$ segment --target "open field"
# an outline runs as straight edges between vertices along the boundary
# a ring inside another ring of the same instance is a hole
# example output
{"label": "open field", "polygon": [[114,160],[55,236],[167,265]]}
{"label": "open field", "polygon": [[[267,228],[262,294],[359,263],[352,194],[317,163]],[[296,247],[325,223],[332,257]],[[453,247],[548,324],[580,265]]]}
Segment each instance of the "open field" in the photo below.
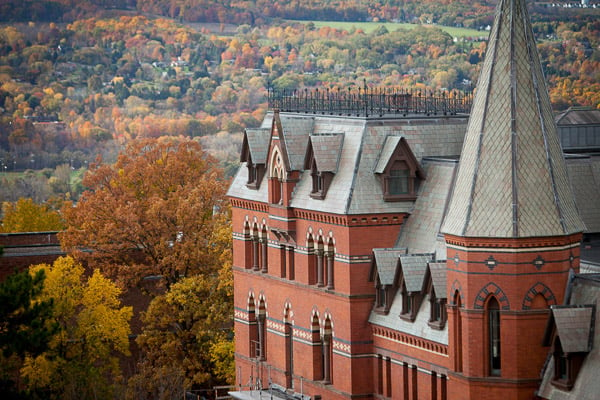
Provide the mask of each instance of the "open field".
{"label": "open field", "polygon": [[[351,22],[329,21],[294,21],[306,23],[311,22],[318,28],[326,26],[329,27],[342,30],[351,30],[352,28],[361,29],[366,33],[370,33],[383,25],[389,32],[394,31],[400,28],[409,29],[413,29],[420,25],[405,23],[381,22]],[[472,29],[454,27],[450,27],[438,25],[427,25],[437,27],[455,37],[483,37],[487,39],[489,33],[485,31],[480,31]]]}

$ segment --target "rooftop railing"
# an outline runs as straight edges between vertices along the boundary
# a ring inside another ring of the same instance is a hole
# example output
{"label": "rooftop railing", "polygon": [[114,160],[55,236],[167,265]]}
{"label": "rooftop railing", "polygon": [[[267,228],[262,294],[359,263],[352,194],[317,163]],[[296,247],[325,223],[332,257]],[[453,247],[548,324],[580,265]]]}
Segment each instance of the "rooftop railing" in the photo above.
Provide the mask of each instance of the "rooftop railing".
{"label": "rooftop railing", "polygon": [[280,91],[270,89],[268,93],[268,104],[270,109],[285,112],[330,115],[366,117],[382,117],[390,115],[399,115],[406,116],[411,114],[436,115],[446,115],[469,114],[473,98],[472,93],[466,93],[458,90],[442,91],[403,90],[365,87],[335,90],[323,89]]}

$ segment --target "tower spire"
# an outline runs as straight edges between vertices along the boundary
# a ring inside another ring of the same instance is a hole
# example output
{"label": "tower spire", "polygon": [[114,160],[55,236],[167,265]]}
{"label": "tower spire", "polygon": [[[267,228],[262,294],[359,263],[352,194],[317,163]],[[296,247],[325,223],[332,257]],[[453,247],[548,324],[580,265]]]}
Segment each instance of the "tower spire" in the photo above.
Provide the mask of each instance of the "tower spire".
{"label": "tower spire", "polygon": [[584,231],[584,226],[578,214],[568,179],[564,160],[526,6],[525,0],[500,0],[488,44],[488,49],[480,76],[464,143],[455,186],[442,229],[443,233],[466,237],[491,237],[506,238],[560,236]]}

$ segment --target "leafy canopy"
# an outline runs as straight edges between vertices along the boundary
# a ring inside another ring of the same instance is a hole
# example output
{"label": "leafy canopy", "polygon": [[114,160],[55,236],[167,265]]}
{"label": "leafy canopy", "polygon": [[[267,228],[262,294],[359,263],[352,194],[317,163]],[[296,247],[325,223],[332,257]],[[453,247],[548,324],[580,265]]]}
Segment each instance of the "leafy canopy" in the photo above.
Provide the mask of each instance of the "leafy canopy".
{"label": "leafy canopy", "polygon": [[199,143],[191,139],[162,137],[164,138],[133,141],[119,157],[115,165],[95,164],[84,177],[84,185],[90,188],[74,207],[66,207],[64,213],[68,228],[60,236],[62,245],[76,257],[87,260],[91,264],[109,272],[128,285],[134,285],[145,276],[157,276],[163,279],[167,287],[176,282],[183,276],[215,270],[219,267],[222,254],[230,247],[230,239],[220,235],[220,230],[229,222],[225,197],[226,184],[216,161],[205,153]]}
{"label": "leafy canopy", "polygon": [[64,223],[59,213],[51,208],[46,204],[37,204],[30,198],[20,198],[14,203],[5,201],[2,205],[3,218],[0,227],[0,232],[32,232],[55,231],[63,229]]}
{"label": "leafy canopy", "polygon": [[52,399],[111,398],[115,384],[121,377],[118,355],[129,355],[130,320],[132,316],[132,307],[122,307],[119,298],[121,290],[96,269],[89,278],[85,276],[83,267],[70,257],[60,257],[51,265],[42,264],[30,267],[30,271],[33,276],[45,271],[47,278],[39,298],[44,302],[54,298],[54,307],[50,323],[59,325],[60,330],[51,337],[48,350],[39,355],[27,356],[21,372],[24,382],[30,390],[43,390]]}

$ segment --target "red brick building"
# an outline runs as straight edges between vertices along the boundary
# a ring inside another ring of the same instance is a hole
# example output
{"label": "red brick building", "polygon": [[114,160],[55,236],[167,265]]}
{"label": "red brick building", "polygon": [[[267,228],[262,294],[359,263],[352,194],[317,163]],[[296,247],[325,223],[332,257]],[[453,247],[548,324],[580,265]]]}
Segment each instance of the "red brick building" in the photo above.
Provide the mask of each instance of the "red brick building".
{"label": "red brick building", "polygon": [[237,391],[232,396],[241,399],[268,397],[342,399],[530,399],[537,395],[552,336],[546,328],[551,306],[562,305],[570,274],[579,272],[581,237],[586,229],[575,203],[589,204],[589,191],[572,191],[568,171],[597,167],[597,159],[564,161],[524,0],[500,0],[471,112],[468,117],[468,99],[421,97],[414,94],[388,94],[365,90],[352,96],[314,93],[303,97],[272,99],[272,109],[260,128],[246,130],[241,155],[242,165],[229,190],[233,211]]}

